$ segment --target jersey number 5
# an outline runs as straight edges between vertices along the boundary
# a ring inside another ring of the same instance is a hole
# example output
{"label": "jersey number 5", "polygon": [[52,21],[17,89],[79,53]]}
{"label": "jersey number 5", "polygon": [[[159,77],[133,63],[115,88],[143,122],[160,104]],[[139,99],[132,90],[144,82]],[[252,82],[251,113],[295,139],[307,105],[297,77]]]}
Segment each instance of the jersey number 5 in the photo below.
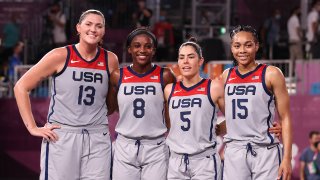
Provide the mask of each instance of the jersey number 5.
{"label": "jersey number 5", "polygon": [[248,109],[245,105],[248,101],[248,99],[233,99],[232,102],[232,118],[235,119],[236,119],[236,114],[238,118],[242,119],[246,119],[248,116]]}
{"label": "jersey number 5", "polygon": [[181,126],[181,129],[184,131],[188,131],[190,128],[190,123],[191,123],[189,118],[185,116],[190,115],[191,115],[191,111],[182,111],[184,112],[180,112],[180,118],[182,121],[187,123],[186,126]]}

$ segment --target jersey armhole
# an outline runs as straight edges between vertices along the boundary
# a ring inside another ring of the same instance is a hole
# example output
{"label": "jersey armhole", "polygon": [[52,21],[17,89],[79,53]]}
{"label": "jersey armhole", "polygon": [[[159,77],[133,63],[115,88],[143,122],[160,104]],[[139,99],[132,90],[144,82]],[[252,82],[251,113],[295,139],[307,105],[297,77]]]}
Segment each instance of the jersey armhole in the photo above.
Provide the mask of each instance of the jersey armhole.
{"label": "jersey armhole", "polygon": [[233,71],[234,67],[230,68],[225,82],[224,85],[224,89],[226,87],[228,80],[232,71]]}
{"label": "jersey armhole", "polygon": [[164,84],[164,80],[163,76],[164,72],[164,68],[163,67],[159,67],[161,68],[160,71],[160,83],[163,91],[164,91],[165,85]]}
{"label": "jersey armhole", "polygon": [[172,87],[168,100],[168,106],[170,103],[170,101],[176,85],[176,83],[174,83],[173,82]]}
{"label": "jersey armhole", "polygon": [[117,89],[119,90],[120,86],[122,82],[123,72],[123,68],[121,68],[119,69],[120,73],[120,77],[119,77]]}
{"label": "jersey armhole", "polygon": [[70,45],[69,46],[65,46],[65,47],[67,50],[67,55],[64,66],[61,71],[56,73],[56,74],[53,75],[53,77],[57,77],[62,74],[65,70],[67,68],[68,64],[71,54]]}
{"label": "jersey armhole", "polygon": [[262,71],[262,83],[264,91],[270,96],[274,95],[268,90],[268,89],[266,85],[266,81],[265,77],[266,79],[265,73],[266,75],[266,70],[268,66],[269,65],[266,65],[262,68],[264,68]]}
{"label": "jersey armhole", "polygon": [[106,69],[108,76],[109,79],[110,77],[110,73],[109,66],[108,61],[109,63],[108,56],[108,51],[106,49],[100,48],[104,50],[105,57]]}
{"label": "jersey armhole", "polygon": [[212,102],[211,94],[211,92],[210,94],[211,90],[210,87],[211,89],[211,84],[212,80],[208,80],[207,87],[207,95],[210,103],[215,109],[215,105],[213,101]]}

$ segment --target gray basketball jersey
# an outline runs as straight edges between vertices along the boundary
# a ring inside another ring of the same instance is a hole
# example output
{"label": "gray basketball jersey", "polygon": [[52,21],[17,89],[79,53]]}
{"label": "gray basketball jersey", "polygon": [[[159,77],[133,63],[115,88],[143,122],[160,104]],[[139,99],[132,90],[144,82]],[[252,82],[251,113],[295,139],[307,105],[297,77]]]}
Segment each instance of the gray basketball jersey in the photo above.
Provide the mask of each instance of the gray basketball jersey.
{"label": "gray basketball jersey", "polygon": [[133,71],[130,66],[120,69],[120,76],[117,99],[118,97],[119,113],[119,119],[115,129],[116,132],[128,138],[138,139],[143,138],[154,138],[163,135],[167,130],[164,119],[164,107],[163,84],[163,69],[155,64],[151,70],[143,74],[139,74]]}
{"label": "gray basketball jersey", "polygon": [[167,137],[166,142],[172,152],[186,154],[196,154],[202,152],[210,147],[214,147],[216,143],[216,138],[215,129],[217,118],[217,110],[215,105],[210,96],[210,87],[211,81],[207,79],[200,80],[200,82],[193,86],[188,88],[184,86],[182,82],[178,82],[173,85],[171,93],[168,100],[169,108],[169,114],[170,118],[171,126],[169,133]]}
{"label": "gray basketball jersey", "polygon": [[279,142],[278,139],[275,139],[274,134],[269,133],[268,129],[271,127],[274,120],[275,112],[275,102],[273,94],[267,89],[265,81],[265,74],[267,65],[263,64],[259,64],[255,70],[243,75],[241,75],[236,67],[230,69],[226,82],[225,89],[225,101],[227,133],[225,136],[225,141],[236,140],[253,142],[259,144],[271,144]]}
{"label": "gray basketball jersey", "polygon": [[99,47],[96,57],[90,61],[84,60],[79,53],[74,45],[66,46],[68,53],[65,65],[62,71],[52,77],[52,92],[49,109],[48,122],[52,123],[54,122],[66,125],[73,126],[102,125],[108,124],[107,117],[106,97],[108,90],[108,83],[109,77],[107,55],[107,51]]}

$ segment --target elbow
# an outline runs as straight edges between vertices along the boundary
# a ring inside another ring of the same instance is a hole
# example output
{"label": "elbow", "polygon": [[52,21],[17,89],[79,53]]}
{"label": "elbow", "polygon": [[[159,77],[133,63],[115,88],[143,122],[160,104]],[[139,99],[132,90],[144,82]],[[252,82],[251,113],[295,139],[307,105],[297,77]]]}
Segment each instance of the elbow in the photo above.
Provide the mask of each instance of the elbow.
{"label": "elbow", "polygon": [[13,91],[16,98],[19,94],[25,94],[23,93],[28,94],[29,90],[28,90],[21,85],[21,83],[19,83],[19,80],[15,85],[13,89]]}
{"label": "elbow", "polygon": [[16,83],[13,88],[14,95],[16,96],[18,94],[20,87],[19,83]]}

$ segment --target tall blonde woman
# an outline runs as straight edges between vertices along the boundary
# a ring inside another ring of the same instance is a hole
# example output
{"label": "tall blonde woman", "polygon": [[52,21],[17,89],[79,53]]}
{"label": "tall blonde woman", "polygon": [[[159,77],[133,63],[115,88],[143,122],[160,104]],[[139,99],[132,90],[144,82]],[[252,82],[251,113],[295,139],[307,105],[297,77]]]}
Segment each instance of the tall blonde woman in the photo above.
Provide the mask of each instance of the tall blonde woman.
{"label": "tall blonde woman", "polygon": [[[41,60],[26,73],[21,78],[14,87],[14,91],[21,116],[24,123],[31,135],[43,138],[41,150],[41,170],[40,179],[87,179],[104,180],[110,178],[111,158],[111,144],[108,127],[106,100],[108,92],[108,88],[110,72],[118,68],[118,60],[115,54],[100,47],[99,44],[105,33],[105,20],[103,15],[100,11],[91,9],[83,12],[76,27],[79,37],[79,43],[54,49],[46,54]],[[50,104],[47,119],[47,124],[43,127],[38,127],[32,114],[29,93],[33,89],[44,79],[52,75],[52,86]]]}

